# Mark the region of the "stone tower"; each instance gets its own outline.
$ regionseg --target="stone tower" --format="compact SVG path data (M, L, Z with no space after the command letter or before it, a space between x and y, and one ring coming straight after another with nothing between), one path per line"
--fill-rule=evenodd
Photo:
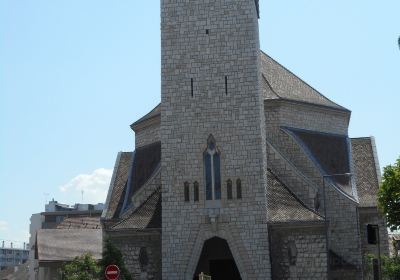
M266 158L264 109L260 84L259 57L258 0L161 0L162 85L161 124L162 159L162 279L191 279L200 272L216 275L222 270L231 272L231 279L255 279L270 279L270 267L266 209Z

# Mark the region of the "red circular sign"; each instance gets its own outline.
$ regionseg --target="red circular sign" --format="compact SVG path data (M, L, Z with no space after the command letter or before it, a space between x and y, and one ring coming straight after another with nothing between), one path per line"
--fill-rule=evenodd
M120 275L120 270L118 266L116 265L108 265L105 270L105 276L107 280L118 280Z

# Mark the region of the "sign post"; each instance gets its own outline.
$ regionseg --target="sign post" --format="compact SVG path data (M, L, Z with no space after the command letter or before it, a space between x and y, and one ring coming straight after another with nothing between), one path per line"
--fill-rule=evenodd
M105 270L105 276L107 280L118 280L120 276L120 270L118 266L116 265L108 265Z

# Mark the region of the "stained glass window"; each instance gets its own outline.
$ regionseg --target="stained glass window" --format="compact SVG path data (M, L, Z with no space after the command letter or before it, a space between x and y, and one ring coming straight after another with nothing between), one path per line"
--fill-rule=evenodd
M206 200L221 200L221 181L220 166L221 164L220 159L220 155L216 148L215 140L211 134L207 142L207 148L204 154L205 176L206 196Z

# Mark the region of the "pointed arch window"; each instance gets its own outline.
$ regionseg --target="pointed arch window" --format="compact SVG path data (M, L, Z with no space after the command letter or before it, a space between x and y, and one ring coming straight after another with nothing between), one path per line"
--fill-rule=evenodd
M220 154L216 147L216 143L214 137L210 135L207 142L207 148L204 153L203 157L204 157L205 174L206 196L206 200L221 200L221 189L220 160Z
M194 183L194 200L195 202L199 201L199 184L196 180Z
M184 184L184 200L185 202L189 202L190 200L190 195L189 184L190 183L186 182Z
M237 179L236 183L236 187L237 199L242 199L242 184L241 179Z
M227 181L227 199L229 200L233 199L232 181L233 180L229 179Z

